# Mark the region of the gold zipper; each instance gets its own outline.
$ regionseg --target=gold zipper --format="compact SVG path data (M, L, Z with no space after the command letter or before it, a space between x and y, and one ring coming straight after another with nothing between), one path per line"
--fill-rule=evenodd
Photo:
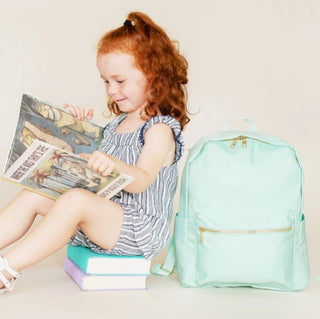
M285 228L279 229L270 229L252 230L247 231L237 230L218 230L210 229L202 227L199 227L200 233L200 243L203 243L204 232L220 233L235 234L253 234L258 233L277 232L286 232L292 230L292 227Z
M233 139L231 144L230 147L232 149L234 149L237 143L238 142L242 142L242 148L246 148L247 146L247 137L243 136L238 136L240 137L237 137Z

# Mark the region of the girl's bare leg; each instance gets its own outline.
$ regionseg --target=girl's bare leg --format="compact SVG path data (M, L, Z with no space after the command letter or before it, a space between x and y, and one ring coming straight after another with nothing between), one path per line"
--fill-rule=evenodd
M23 190L14 197L0 212L0 250L8 246L16 241L22 237L29 229L33 223L35 218L37 214L44 215L46 214L54 203L53 200L38 194L25 190Z
M60 197L51 207L41 222L9 252L4 256L12 268L19 271L40 261L52 254L65 245L69 239L74 235L79 227L95 243L106 249L112 248L115 244L119 236L121 229L123 217L122 207L116 203L81 189L72 189Z

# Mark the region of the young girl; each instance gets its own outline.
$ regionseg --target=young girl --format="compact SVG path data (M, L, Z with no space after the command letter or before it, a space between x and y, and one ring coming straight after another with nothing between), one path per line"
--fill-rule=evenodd
M27 233L37 215L42 215L43 219L11 250L0 258L0 293L10 290L23 269L40 261L57 251L66 244L86 246L98 253L125 255L142 255L149 260L166 246L169 236L169 228L173 207L173 198L177 184L177 162L182 154L183 143L181 130L189 120L187 116L186 105L187 62L163 30L144 14L134 12L129 14L124 25L104 35L98 45L97 66L109 97L108 108L117 117L105 127L102 142L98 150L91 154L84 154L90 167L106 176L115 168L134 177L133 182L110 200L101 197L82 189L75 188L67 192L55 201L33 192L23 190L0 211L0 250L15 242ZM72 114L81 119L92 118L92 109L86 114L83 109L69 105L64 105Z

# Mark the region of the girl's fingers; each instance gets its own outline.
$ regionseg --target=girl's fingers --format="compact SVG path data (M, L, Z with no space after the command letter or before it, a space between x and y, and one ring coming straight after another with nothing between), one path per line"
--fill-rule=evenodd
M77 107L76 109L76 107L69 104L64 104L63 107L69 111L73 116L78 117L79 115L79 111Z
M97 171L104 176L106 176L110 174L113 170L113 165L109 165L106 163L101 163L98 168Z
M75 106L65 103L63 106L64 108L69 110L73 116L74 116L80 120L84 120L87 119L91 120L93 117L93 109L89 109L89 110L86 115L86 112L84 108Z
M79 107L75 107L76 112L77 116L78 119L80 120L84 120L85 118L85 111L84 109Z
M90 159L89 158L91 154L83 153L78 153L77 155L82 157L86 159Z
M98 151L92 153L89 158L88 161L88 165L89 167L105 176L109 175L114 169L115 167L115 163L106 155Z
M87 112L86 119L87 119L91 120L93 117L93 109L89 109L88 114Z
M103 171L104 172L99 172L102 174L100 175L106 176L110 175L112 172L113 170L110 166L109 168Z
M88 166L94 169L94 166L98 158L97 152L93 152L88 158Z

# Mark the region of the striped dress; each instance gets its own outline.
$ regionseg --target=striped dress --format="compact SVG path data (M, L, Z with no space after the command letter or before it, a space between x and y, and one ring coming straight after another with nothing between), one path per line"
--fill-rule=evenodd
M176 190L178 178L178 172L177 163L182 155L183 147L184 146L182 137L180 124L176 119L169 115L152 117L135 131L128 133L118 133L115 131L120 122L126 117L126 114L122 114L107 125L104 130L104 138L101 143L99 149L107 154L114 156L131 165L136 165L144 144L144 137L147 130L154 125L158 123L164 123L170 126L174 134L176 143L175 158L174 163L170 166L162 168L153 183L144 191L136 194L123 191L114 196L111 200L118 203L123 207L124 217L122 228L119 239L115 246L109 250L105 250L91 241L79 230L74 238L70 240L69 244L76 245L80 245L91 248L95 252L108 254L121 255L143 255L146 259L150 259L158 253L167 245L169 238L169 228L173 210L173 197Z

